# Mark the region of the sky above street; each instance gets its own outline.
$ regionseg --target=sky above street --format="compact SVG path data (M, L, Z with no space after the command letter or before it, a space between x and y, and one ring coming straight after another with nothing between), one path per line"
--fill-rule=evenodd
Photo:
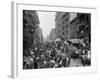
M42 32L44 39L46 39L48 35L49 35L52 28L55 28L55 16L56 12L49 12L37 11L39 17L40 25L41 30L42 28Z

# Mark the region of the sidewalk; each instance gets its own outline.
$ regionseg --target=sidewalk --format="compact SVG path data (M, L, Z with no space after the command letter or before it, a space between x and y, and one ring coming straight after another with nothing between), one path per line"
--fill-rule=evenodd
M70 66L68 67L74 67L79 66L83 66L80 59L71 59L70 62Z

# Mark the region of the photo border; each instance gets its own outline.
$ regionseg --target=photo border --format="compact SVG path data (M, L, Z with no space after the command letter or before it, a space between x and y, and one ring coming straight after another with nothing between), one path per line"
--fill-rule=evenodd
M96 57L97 54L95 52L96 48L95 50L95 43L92 42L93 39L95 35L94 33L95 27L93 26L96 26L96 8L92 8L80 7L62 6L50 5L44 5L24 3L13 2L12 5L13 8L12 9L13 18L12 19L12 39L13 43L12 48L13 46L12 51L12 57L11 55L12 61L12 66L11 64L12 68L11 73L12 77L16 78L19 77L36 77L50 75L50 76L57 75L63 75L75 73L87 73L96 72L96 60L97 62ZM74 67L62 68L46 69L37 69L23 70L22 59L23 59L21 54L23 49L22 43L24 42L22 42L23 38L22 40L23 32L22 34L23 28L23 17L22 19L23 15L22 12L24 11L21 11L26 9L31 10L39 10L54 11L56 12L57 10L61 12L61 11L63 12L67 12L65 11L69 12L86 13L91 13L91 35L92 33L91 38L91 66L87 67L88 66L84 67Z

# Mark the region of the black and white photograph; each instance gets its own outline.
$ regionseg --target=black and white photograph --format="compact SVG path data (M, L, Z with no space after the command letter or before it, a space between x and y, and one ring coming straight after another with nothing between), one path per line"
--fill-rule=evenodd
M91 66L91 13L73 12L66 12L56 11L30 10L23 10L22 14L23 16L23 55L23 69L34 69L53 68L61 68L78 67L82 67Z

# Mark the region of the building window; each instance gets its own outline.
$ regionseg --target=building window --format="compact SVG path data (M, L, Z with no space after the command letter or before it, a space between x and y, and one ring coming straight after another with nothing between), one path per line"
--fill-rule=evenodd
M63 35L65 35L64 31L62 34Z
M62 27L63 29L64 31L64 26Z

